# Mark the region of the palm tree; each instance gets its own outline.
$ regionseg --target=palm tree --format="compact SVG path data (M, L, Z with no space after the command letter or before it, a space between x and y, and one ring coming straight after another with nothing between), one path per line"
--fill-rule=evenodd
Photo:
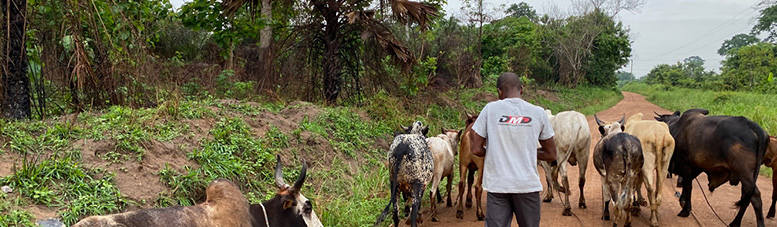
M356 29L361 32L361 41L375 41L369 43L376 45L394 59L396 63L404 69L408 69L417 62L414 55L404 44L400 42L382 21L375 19L375 9L366 9L373 0L306 0L315 17L319 18L313 27L323 47L320 53L321 65L323 77L323 95L326 102L332 104L336 102L342 86L343 63L341 58L350 46L347 47L343 45L349 31ZM388 0L394 20L409 25L416 22L421 29L426 29L430 18L437 15L437 8L428 4L404 0ZM258 0L225 0L222 5L224 10L228 13L234 13L241 7L246 7L255 13ZM379 0L382 10L385 0ZM266 7L264 2L270 0L262 0L262 7ZM286 4L293 4L293 1L287 1ZM262 8L263 15L266 10ZM265 35L259 35L264 39Z
M29 79L27 73L27 59L25 42L26 28L26 12L27 0L0 0L2 11L5 16L4 20L3 33L6 34L3 47L5 52L3 64L2 85L4 91L3 110L5 117L16 119L22 119L29 118L31 114L29 87Z

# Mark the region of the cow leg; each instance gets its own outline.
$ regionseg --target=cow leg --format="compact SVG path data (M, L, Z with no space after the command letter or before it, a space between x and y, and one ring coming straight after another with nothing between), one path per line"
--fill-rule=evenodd
M404 201L404 210L403 208L404 213L404 217L406 217L409 215L410 211L409 203L411 202L411 198L408 192L402 191L402 197Z
M559 166L563 164L558 164L556 165L551 167L552 169L552 180L554 188L560 192L565 193L566 193L566 188L565 188L560 184L558 180L559 176ZM565 164L566 161L562 162L560 162Z
M609 187L608 185L605 177L601 177L602 187L602 200L604 204L604 209L602 217L602 220L610 220L610 213L609 208L611 197L610 199Z
M423 193L424 189L422 183L413 183L411 192L412 194L412 204L409 223L408 224L413 227L416 227L422 220L423 219L419 218L420 214L420 210L421 200L423 197Z
M772 200L769 211L768 210L767 218L774 218L775 216L775 206L777 203L777 174L774 174L772 179L773 187ZM772 167L773 170L777 169L777 168Z
M457 210L456 217L458 219L463 219L463 196L465 192L466 183L464 180L460 180L458 184ZM460 165L460 178L467 175L467 171L468 169L466 165Z
M740 202L737 203L739 209L736 216L729 226L740 226L742 218L750 203L752 203L756 216L758 227L763 227L763 215L761 208L760 192L757 188L752 180L742 180L741 194L742 196ZM746 198L747 195L752 189L753 193L750 198Z
M482 187L483 175L482 166L480 166L478 172L478 176L475 183L476 199L477 204L476 205L476 212L478 221L482 221L485 219L485 215L482 207L482 203L481 199L483 190Z
M466 208L471 208L472 206L472 199L473 191L471 190L475 181L475 171L474 169L470 169L468 174L467 177L467 191L466 204ZM483 170L479 168L478 167L477 171L478 175Z
M567 189L564 193L563 203L564 209L562 213L562 216L572 216L571 207L569 199L570 190L569 183L567 175L567 166L565 162L561 162L563 163L559 165L559 173L560 171L563 187L563 189Z
M446 187L447 189L447 201L446 206L448 207L452 207L451 188L452 190L452 180L453 174L452 174L446 177L447 181Z
M545 174L547 185L543 191L543 197L542 202L546 202L547 203L552 201L553 197L553 188L551 179L552 177L552 172L551 167L549 163L545 161L540 161L540 165L543 169Z
M678 175L678 182L682 181L682 193L679 199L679 202L682 208L682 210L676 215L682 217L687 217L690 215L691 207L692 185L692 181L698 173L686 178ZM688 180L682 180L683 178Z
M760 190L756 187L752 197L750 198L754 211L756 215L757 225L759 227L764 227L764 219L762 211L762 203Z
M586 173L588 162L589 145L587 143L581 151L577 152L577 159L579 166L579 188L580 192L579 199L579 208L583 209L587 208L585 198L584 188L586 181L585 175Z
M431 218L433 222L437 222L438 221L436 216L437 212L436 207L437 209L437 201L442 199L441 198L439 192L439 185L441 180L442 170L436 172L438 173L434 173L433 182L432 180L432 185L429 192L430 192Z
M436 203L442 203L443 201L442 194L440 193L441 191L438 185L438 189L437 187L435 195L436 197Z

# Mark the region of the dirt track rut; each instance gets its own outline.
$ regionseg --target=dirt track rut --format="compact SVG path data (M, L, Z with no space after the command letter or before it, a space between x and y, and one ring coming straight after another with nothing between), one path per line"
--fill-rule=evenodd
M695 183L692 196L693 215L685 218L675 216L681 210L678 201L674 194L681 189L668 186L675 183L674 179L665 181L666 186L662 190L663 203L659 210L659 223L663 226L726 226L737 215L733 205L740 195L740 186L722 185L712 194L707 190L707 176L703 174L697 178L702 187ZM603 211L600 177L593 166L590 159L586 176L585 196L588 208L584 209L577 208L578 198L580 193L577 185L579 175L577 166L569 168L569 181L572 188L570 199L572 206L572 212L576 215L570 217L562 216L563 207L557 194L551 203L542 203L541 226L612 226L612 221L604 221L600 219ZM597 113L600 119L610 121L619 119L624 113L627 117L639 112L644 114L644 119L652 119L653 111L661 113L672 113L645 100L645 97L634 93L624 92L624 99L615 106L602 112ZM429 227L437 226L446 227L483 226L485 222L477 221L475 214L475 208L465 208L463 220L455 219L456 207L447 207L441 203L438 207L439 222L430 222L428 214L428 207L423 207L425 222L420 226ZM764 204L763 211L765 216L772 193L771 179L760 176L757 183ZM650 210L643 206L639 217L632 218L632 225L636 227L643 226L649 226ZM755 216L751 205L743 217L742 226L755 226ZM592 148L600 138L593 116L587 117L591 129L592 139ZM725 223L721 223L707 204L702 193L702 188L706 194L713 209L718 213ZM777 219L766 219L765 226L777 226ZM544 174L539 167L542 184L545 185ZM454 186L453 198L455 202L457 192ZM485 193L483 193L483 207L485 208Z

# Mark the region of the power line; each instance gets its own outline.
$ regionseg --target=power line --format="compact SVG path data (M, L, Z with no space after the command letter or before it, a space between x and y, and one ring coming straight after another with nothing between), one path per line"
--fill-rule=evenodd
M714 28L706 33L703 34L699 36L691 41L680 46L668 52L658 55L652 57L655 58L667 55L684 48L691 44L701 40L709 37L708 35L712 34L720 30L721 29L730 25L735 21L741 20L743 18L736 18L749 10L752 10L752 7L756 6L758 3L755 4L743 10L736 15L725 22ZM752 12L756 12L755 10Z

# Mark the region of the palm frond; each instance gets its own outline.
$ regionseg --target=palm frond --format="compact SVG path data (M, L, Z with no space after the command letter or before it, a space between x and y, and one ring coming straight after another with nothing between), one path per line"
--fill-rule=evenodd
M403 23L409 23L410 20L417 22L423 31L427 28L427 22L430 21L429 17L433 17L438 15L438 9L431 5L425 3L409 1L405 0L391 0L391 8L393 12L397 19Z
M259 4L260 4L259 0L224 0L221 4L222 10L227 13L228 17L232 17L242 6L246 6L252 17L256 16L259 9Z
M415 62L415 57L408 47L395 38L393 33L384 25L373 18L374 14L374 11L355 11L347 14L349 24L359 24L362 28L362 32L361 36L362 40L374 40L378 46L396 61L407 72Z

